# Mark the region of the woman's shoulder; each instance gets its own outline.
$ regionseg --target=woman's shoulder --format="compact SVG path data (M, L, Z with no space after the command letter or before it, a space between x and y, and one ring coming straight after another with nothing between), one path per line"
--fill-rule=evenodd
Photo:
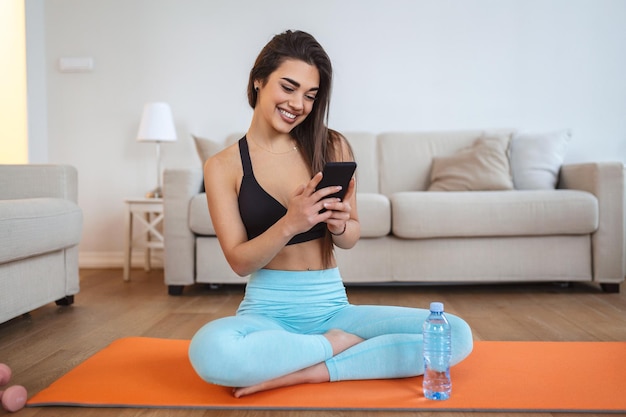
M239 145L237 141L236 143L227 146L223 149L206 160L204 166L204 170L205 174L212 174L216 171L221 173L228 172L237 172L240 168L241 164L240 163Z

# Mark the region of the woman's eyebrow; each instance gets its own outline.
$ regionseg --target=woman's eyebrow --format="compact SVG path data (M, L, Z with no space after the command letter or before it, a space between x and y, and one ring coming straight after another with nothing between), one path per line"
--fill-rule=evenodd
M291 79L287 77L282 77L281 79L286 81L290 83L296 87L296 88L300 88L301 86L301 84L292 79ZM319 90L319 87L314 87L309 90L310 91L315 91Z

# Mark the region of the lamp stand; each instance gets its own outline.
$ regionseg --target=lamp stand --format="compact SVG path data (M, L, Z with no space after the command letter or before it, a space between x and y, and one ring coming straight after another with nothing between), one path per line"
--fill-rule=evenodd
M157 165L156 169L157 177L157 187L153 190L147 193L146 194L146 198L162 198L163 196L162 190L161 171L161 160L160 145L160 141L156 141L156 155Z

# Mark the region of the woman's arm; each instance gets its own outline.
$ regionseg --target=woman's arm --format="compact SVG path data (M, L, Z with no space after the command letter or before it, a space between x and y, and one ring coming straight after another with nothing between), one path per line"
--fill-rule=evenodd
M204 179L208 206L214 228L224 255L234 272L241 276L245 276L267 264L290 239L290 231L283 227L275 227L257 238L249 241L239 211L237 195L237 180L240 176L237 171L239 162L230 148L208 159L204 166Z

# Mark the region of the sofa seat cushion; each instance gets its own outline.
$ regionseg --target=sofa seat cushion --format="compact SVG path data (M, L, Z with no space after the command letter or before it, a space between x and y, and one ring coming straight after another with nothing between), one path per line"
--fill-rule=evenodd
M80 242L82 227L82 212L78 205L71 201L57 198L30 198L28 199L0 200L0 263L13 261L74 246Z
M563 190L527 190L519 191L464 192L397 192L391 197L393 234L402 238L469 237L504 236L574 235L592 233L598 228L599 220L598 201L594 195L585 191Z
M199 235L210 236L215 236L215 232L208 209L206 193L200 193L192 197L189 208L189 224L190 230Z
M368 238L374 238L388 235L391 231L391 207L389 199L385 195L374 193L357 193L357 204L359 220L361 228L361 237Z

